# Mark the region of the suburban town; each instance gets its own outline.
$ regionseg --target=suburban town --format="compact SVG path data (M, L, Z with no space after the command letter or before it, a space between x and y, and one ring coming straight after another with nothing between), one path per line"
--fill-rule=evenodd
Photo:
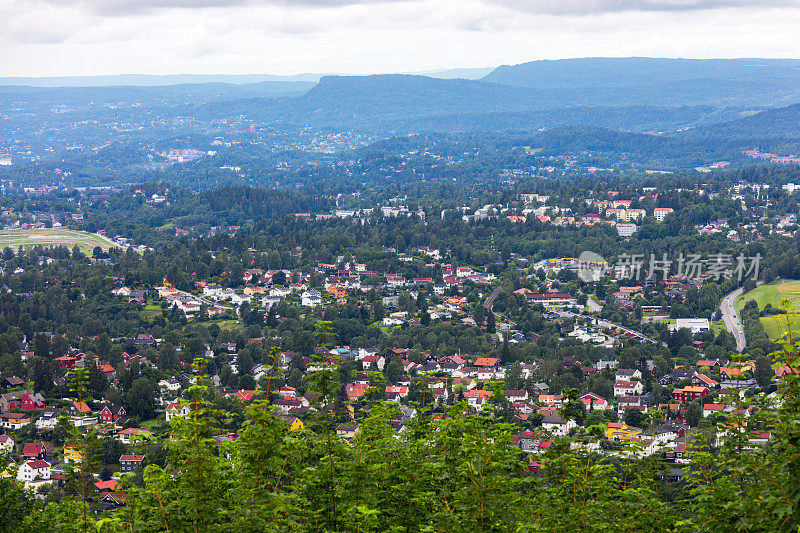
M505 0L200 0L96 1L10 0L0 7L0 324L0 533L341 533L798 533L800 529L800 51L799 3L687 0L532 2Z

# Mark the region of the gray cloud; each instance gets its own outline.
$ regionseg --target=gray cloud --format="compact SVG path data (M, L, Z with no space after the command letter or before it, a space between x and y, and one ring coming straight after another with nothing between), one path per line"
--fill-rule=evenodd
M508 9L536 14L565 15L583 15L628 12L674 12L729 8L739 8L800 7L800 0L477 0L484 3ZM305 8L333 8L358 5L370 5L409 2L414 0L47 0L60 6L71 4L102 16L115 16L138 15L166 9L177 9L234 8L244 6L273 6Z
M729 8L742 8L753 7L760 8L783 7L800 7L800 0L558 0L485 0L497 5L516 10L537 14L564 15L587 15L609 13L634 12L669 12L692 11Z
M401 2L409 0L46 0L59 6L68 5L73 5L99 15L117 17L146 14L165 9L183 9L190 10L212 8L235 8L243 6L274 6L308 8L333 8L354 5L380 4Z

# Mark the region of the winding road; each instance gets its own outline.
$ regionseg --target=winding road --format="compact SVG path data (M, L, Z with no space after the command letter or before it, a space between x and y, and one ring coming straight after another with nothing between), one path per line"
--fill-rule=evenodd
M736 342L738 352L742 352L746 345L746 341L742 324L739 316L734 306L734 302L737 297L742 294L744 289L740 288L726 296L721 302L719 308L723 315L723 320L726 326L727 330L733 334Z

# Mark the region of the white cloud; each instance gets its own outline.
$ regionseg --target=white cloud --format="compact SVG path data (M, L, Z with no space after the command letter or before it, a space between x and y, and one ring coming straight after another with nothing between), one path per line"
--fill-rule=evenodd
M588 56L737 57L793 57L800 48L798 0L769 0L745 5L742 0L562 0L558 2L539 0L291 0L139 0L9 0L0 3L0 70L5 76L135 73L253 73L349 72L354 73L415 71L441 68L508 64L537 59Z

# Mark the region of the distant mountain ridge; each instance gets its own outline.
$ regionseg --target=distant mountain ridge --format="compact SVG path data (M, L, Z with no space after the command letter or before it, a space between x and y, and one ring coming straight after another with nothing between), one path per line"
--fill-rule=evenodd
M266 82L276 82L291 83L298 82L316 84L323 76L347 76L343 74L304 73L293 75L254 74L178 74L166 75L132 74L81 76L7 77L0 77L0 86L51 87L115 87L119 86L140 87L148 87L193 84L222 84L245 85ZM455 78L472 79L480 79L493 71L494 67L464 68L440 69L408 73L434 78L451 79Z
M0 86L0 105L4 100L11 105L19 95L32 95L43 112L52 105L99 101L141 100L157 105L180 106L182 113L213 120L242 115L261 122L333 129L355 129L382 135L427 132L532 132L542 128L566 126L596 126L627 131L665 133L687 130L684 135L718 135L772 127L775 134L796 135L799 129L792 110L741 118L745 114L800 103L800 60L744 59L587 58L534 62L498 67L479 79L466 79L452 76L477 74L481 69L451 70L434 73L439 77L408 74L387 74L364 76L323 75L316 81L277 78L253 83L258 76L229 77L233 82L203 82L204 76L151 77L160 83L195 80L199 83L84 87L46 87ZM114 78L115 82L142 82L152 78L131 79L122 76ZM94 82L109 82L104 77Z
M501 65L482 79L486 81L520 87L540 88L567 87L627 86L645 83L665 83L704 79L731 79L746 80L783 79L800 82L800 59L769 59L751 58L729 59L683 59L636 57L623 58L603 57L556 60L541 60L512 65Z
M672 72L662 75L675 80L669 83L649 81L650 77L641 73L633 77L631 83L612 85L588 85L591 79L569 87L529 87L495 82L499 77L490 75L481 80L444 79L415 75L325 76L306 93L295 98L271 101L259 98L229 103L215 104L212 114L244 114L259 120L287 121L300 125L332 127L341 126L384 131L428 131L441 127L444 131L530 129L558 125L598 125L642 131L668 131L733 119L740 112L800 102L800 68L796 84L791 70L778 77L762 79L753 76L683 79L685 71L697 72L697 65L681 70L679 62ZM571 71L559 78L558 84L578 75Z
M43 77L0 77L0 86L16 85L31 87L110 87L121 86L144 87L192 84L223 83L238 85L251 84L266 82L304 82L316 83L322 75L309 73L294 75L271 75L253 74L231 75L182 74L168 75L124 74L116 75Z

